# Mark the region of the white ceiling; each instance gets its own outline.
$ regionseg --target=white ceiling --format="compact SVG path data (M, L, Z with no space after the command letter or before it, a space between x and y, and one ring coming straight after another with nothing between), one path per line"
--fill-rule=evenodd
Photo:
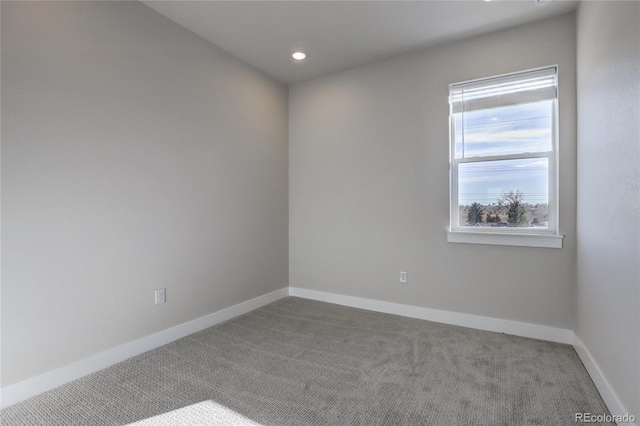
M374 62L444 42L471 36L569 12L577 7L578 1L556 0L541 6L536 5L534 0L362 1L158 1L148 0L143 3L284 84L294 84ZM296 49L302 49L310 55L304 62L294 62L289 55Z

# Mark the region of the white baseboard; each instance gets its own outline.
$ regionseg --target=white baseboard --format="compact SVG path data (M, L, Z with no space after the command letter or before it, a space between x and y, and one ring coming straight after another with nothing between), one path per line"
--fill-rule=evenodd
M371 299L329 293L293 287L289 287L289 294L293 296L375 311L454 325L483 330L497 332L567 344L573 344L573 330L556 328L545 326L514 321L473 315L401 304Z
M629 412L622 404L600 368L591 354L577 335L574 334L574 340L573 345L577 353L599 392L612 415L619 415L623 416ZM636 418L636 422L632 423L619 423L630 426L638 426L640 419Z
M0 407L5 408L39 394L110 366L127 359L143 353L207 328L251 311L288 296L289 291L286 287L182 324L142 338L107 350L59 368L25 380L0 389Z

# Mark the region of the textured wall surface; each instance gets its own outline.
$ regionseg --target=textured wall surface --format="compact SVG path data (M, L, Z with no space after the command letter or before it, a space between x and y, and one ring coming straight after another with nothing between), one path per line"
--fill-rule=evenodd
M640 419L640 2L584 2L578 11L578 171L577 310L576 333L588 349L627 410Z
M290 286L564 328L573 329L575 272L575 18L573 14L445 45L291 87L290 92ZM555 64L559 64L560 143L560 232L565 235L563 249L547 249L447 243L449 208L448 84L457 82ZM409 271L409 284L400 285L397 278L399 270Z
M288 282L287 89L221 50L138 2L2 2L2 383L3 387L105 350L286 286ZM167 303L156 307L153 303L154 288L167 287Z

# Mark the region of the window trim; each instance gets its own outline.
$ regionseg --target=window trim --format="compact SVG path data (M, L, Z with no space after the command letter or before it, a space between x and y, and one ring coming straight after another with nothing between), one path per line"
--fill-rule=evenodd
M559 69L558 64L456 83L449 84L449 129L450 221L447 241L453 243L487 244L498 245L537 247L562 248L563 236L559 234L559 159L558 144L559 136L558 109L559 87L558 81ZM493 156L462 158L456 159L455 132L455 118L451 101L453 87L465 84L479 85L483 81L506 78L522 74L545 70L555 68L556 88L556 94L552 104L552 138L551 151L512 154ZM549 213L547 229L507 227L502 228L498 231L492 227L460 227L459 222L458 185L458 165L465 163L520 159L529 158L548 158L548 200Z
M524 247L555 248L562 248L564 235L555 234L535 234L513 233L480 232L474 231L448 231L447 236L447 242L452 243L482 244L491 245L519 246Z

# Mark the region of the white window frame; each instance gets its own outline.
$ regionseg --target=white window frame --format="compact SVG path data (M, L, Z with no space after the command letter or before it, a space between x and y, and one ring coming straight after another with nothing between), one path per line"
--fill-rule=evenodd
M559 234L558 157L558 86L557 82L558 70L557 65L549 66L452 84L449 85L450 115L449 133L450 145L450 226L448 234L448 241L454 243L489 244L500 245L557 248L561 248L563 236ZM510 80L540 71L545 72L555 70L556 83L552 114L552 139L551 150L544 152L511 154L465 158L456 158L454 106L452 100L453 90L462 86L482 86L498 80ZM458 182L458 168L459 164L503 160L528 159L531 158L548 158L548 229L509 227L500 228L488 227L468 227L459 225ZM512 104L518 104L527 103L521 101Z

